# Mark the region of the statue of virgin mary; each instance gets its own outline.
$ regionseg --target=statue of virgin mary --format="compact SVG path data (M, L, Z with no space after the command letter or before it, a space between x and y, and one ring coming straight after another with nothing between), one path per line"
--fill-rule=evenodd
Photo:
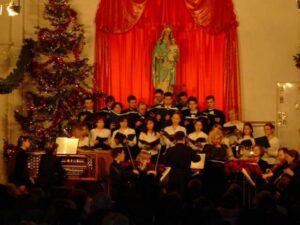
M176 65L179 58L179 49L174 36L172 32L172 28L170 26L166 26L163 30L161 36L157 42L153 52L152 67L152 77L155 89L161 89L165 92L169 91L173 93L173 86L176 81Z

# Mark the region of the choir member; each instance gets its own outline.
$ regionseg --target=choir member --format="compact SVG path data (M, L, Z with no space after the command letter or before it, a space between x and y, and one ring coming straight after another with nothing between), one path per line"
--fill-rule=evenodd
M154 101L152 107L159 106L157 105L162 105L164 104L163 99L164 101L164 91L161 89L156 89L154 95Z
M109 115L109 119L108 117L107 121L108 119L109 129L113 131L113 130L118 129L120 125L119 122L119 118L123 108L123 105L119 102L115 102L112 106L112 110L110 114Z
M140 133L145 127L146 123L147 105L144 103L142 102L138 104L137 113L133 121L134 121L134 127L136 131L137 135L137 137Z
M188 100L188 110L183 110L182 113L184 117L184 124L187 129L187 133L190 133L194 131L194 122L200 118L201 118L203 126L203 130L204 132L208 132L208 117L202 114L198 109L198 102L197 98L193 97L190 97Z
M89 129L92 129L94 118L95 109L94 108L94 101L92 97L86 97L85 99L84 97L83 104L83 108L84 106L83 112L85 112L85 116L86 115L83 121L84 123L88 125Z
M180 92L177 96L177 106L176 106L179 110L183 110L187 108L188 106L188 97L186 92Z
M110 112L112 109L113 104L115 103L115 99L114 96L110 96L112 95L108 96L105 98L105 107L101 110L104 110L108 112Z
M105 118L103 117L99 117L97 118L96 119L95 128L90 131L90 146L94 148L109 149L110 143L111 132L109 129L105 128Z
M243 141L248 140L250 140L254 146L255 142L253 135L253 127L251 123L247 122L245 122L243 127L242 138L238 140L238 141L240 145Z
M266 149L266 152L263 159L267 161L270 165L274 165L276 163L277 159L278 150L280 146L279 141L279 140L275 135L274 137L275 126L271 123L266 123L264 126L264 130L265 134L268 139L270 147Z
M154 130L155 121L151 118L150 118L146 120L146 129L142 132L140 133L139 138L138 147L143 151L149 152L151 155L151 161L155 161L157 157L158 153L161 148L161 143L160 139L161 139L160 133Z
M188 145L194 150L198 151L202 151L202 150L204 146L207 142L208 137L207 134L202 131L203 125L202 120L198 119L200 120L196 120L194 124L195 130L194 132L189 134L188 136L189 140Z
M122 113L132 112L136 112L137 110L137 98L135 96L131 95L127 97L128 108L123 111Z
M225 116L223 112L221 110L215 109L215 97L213 96L208 96L206 97L207 109L203 111L204 114L208 116L209 116L209 124L210 128L212 128L214 124L219 124L223 126L223 125L225 122Z
M253 137L253 128L251 123L246 122L245 124L244 122L244 126L242 134L242 138L238 140L239 145L241 146L241 150L240 153L242 158L247 158L251 157L253 152L251 146L255 145L255 141Z
M36 184L45 190L49 190L54 186L58 186L63 185L64 181L66 177L66 172L63 167L60 158L56 156L56 152L58 147L58 144L54 143L47 143L44 148L46 154L42 155L40 160L38 173L37 180Z
M112 149L117 148L122 148L127 145L130 147L134 147L135 146L137 142L136 138L136 134L134 129L128 127L128 119L125 117L120 117L119 121L120 123L120 128L114 131L112 135L110 144Z
M165 127L164 130L163 134L164 136L163 141L166 146L167 150L170 147L174 146L174 137L173 137L176 132L181 131L186 135L186 128L182 126L180 126L181 116L182 115L178 112L175 112L172 116L171 120L173 125Z
M28 160L28 155L27 153L30 149L31 145L31 141L29 137L30 136L20 136L18 139L16 155L15 162L15 167L13 173L12 172L11 182L16 185L16 186L21 193L25 193L29 188L31 188L34 183L33 177L30 174L27 166Z
M227 127L236 126L237 130L241 132L243 131L244 123L238 120L237 117L237 113L235 109L231 109L228 111L229 121L224 124L223 127Z
M77 138L79 139L78 148L83 149L88 149L90 147L89 138L90 137L86 136L85 128L85 124L79 123L72 128L72 138Z
M169 183L168 185L170 190L174 190L183 193L185 190L188 182L191 176L191 162L196 162L200 160L200 156L193 150L189 147L185 145L185 135L186 135L183 131L179 131L175 133L174 138L176 143L173 147L169 148L163 158L165 165L171 167L171 170L169 176Z

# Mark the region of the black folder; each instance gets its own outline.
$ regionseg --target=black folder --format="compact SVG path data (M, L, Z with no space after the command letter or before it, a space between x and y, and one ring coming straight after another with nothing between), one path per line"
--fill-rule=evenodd
M225 131L227 135L234 134L235 130L237 129L236 125L232 125L234 126L224 127L223 128Z
M170 135L170 134L163 130L162 131L163 135L171 142L175 141L174 140L174 135Z
M149 142L143 140L139 140L140 143L147 145L151 148L153 148L158 145L160 144L160 138L156 139L155 141Z
M200 143L198 142L203 143L207 142L206 138L200 137L198 138L195 140L194 140L190 138L188 138L191 143L193 144Z
M131 141L134 139L135 135L136 134L131 134L127 136L125 134L118 132L117 132L114 138L118 140L120 143L124 143L124 141L126 138Z
M262 136L262 137L255 138L255 144L263 147L268 148L270 147L270 144L268 138L266 136Z
M251 140L249 139L243 141L238 145L246 147L251 147L253 144Z

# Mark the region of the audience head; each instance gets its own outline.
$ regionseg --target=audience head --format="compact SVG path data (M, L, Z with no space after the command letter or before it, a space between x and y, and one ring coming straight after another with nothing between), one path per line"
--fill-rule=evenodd
M167 106L171 106L172 104L173 99L172 98L172 93L170 92L166 92L164 95L164 104Z
M138 108L137 107L137 98L135 96L131 95L127 97L127 100L129 108L134 109Z
M251 123L247 122L245 124L244 122L243 133L243 137L246 136L254 137L253 136L253 127Z
M106 107L111 108L112 108L113 103L114 105L115 99L114 97L110 95L111 96L107 96L105 99L105 103Z
M215 105L215 97L211 95L210 95L206 97L206 101L208 109L214 109Z
M112 212L110 213L104 217L101 224L104 225L129 225L129 221L127 217L124 215L120 213Z
M195 111L198 110L198 101L196 97L189 97L188 102L188 106L191 111Z
M299 152L296 150L288 150L286 154L286 161L290 164L294 162L298 162L299 160Z
M101 129L103 129L105 125L105 118L102 116L100 116L95 119L95 124L96 128Z
M117 114L121 114L123 107L123 105L119 102L114 102L112 106L112 111Z
M279 161L280 162L284 162L286 161L286 157L288 150L286 147L282 147L278 149L278 153L277 157Z
M179 125L179 124L181 120L181 114L179 112L175 112L172 116L172 120L171 118L172 122L172 125Z
M186 106L188 102L188 97L186 92L180 92L177 97L177 102L178 100L179 105L184 106Z
M29 136L27 136L23 135L19 137L17 143L17 147L21 148L25 150L28 150L31 146L31 141Z
M146 114L147 110L147 105L144 103L142 102L138 104L138 106L137 110L139 114L144 115Z
M84 108L89 111L94 110L94 101L92 97L85 97L83 103L84 101Z
M264 126L264 131L266 136L272 136L274 133L275 127L272 123L268 122L270 123L266 123Z
M98 192L94 197L93 195L92 208L93 211L109 209L112 207L112 201L110 197L107 193L103 192Z
M154 95L154 102L157 104L163 103L162 102L164 98L164 91L161 89L156 89Z

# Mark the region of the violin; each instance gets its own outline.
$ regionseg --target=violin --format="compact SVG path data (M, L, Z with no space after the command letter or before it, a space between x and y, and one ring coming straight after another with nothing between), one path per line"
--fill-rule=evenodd
M137 168L136 169L139 171L143 171L146 172L151 171L155 171L156 164L150 162L145 165L142 162L138 161L133 161L133 163L129 160L130 161L124 161L119 164L124 168L133 169ZM161 164L158 164L157 169L157 173L161 173L164 172L165 168L165 165ZM135 168L134 168L133 168L133 165L134 163Z
M295 168L296 168L297 164L296 162L292 162L291 164L286 167L287 168L282 169L282 173L275 179L273 183L277 189L278 190L281 192L285 190L288 186L292 180L292 177L290 175L286 174L284 170L288 168L292 170Z

